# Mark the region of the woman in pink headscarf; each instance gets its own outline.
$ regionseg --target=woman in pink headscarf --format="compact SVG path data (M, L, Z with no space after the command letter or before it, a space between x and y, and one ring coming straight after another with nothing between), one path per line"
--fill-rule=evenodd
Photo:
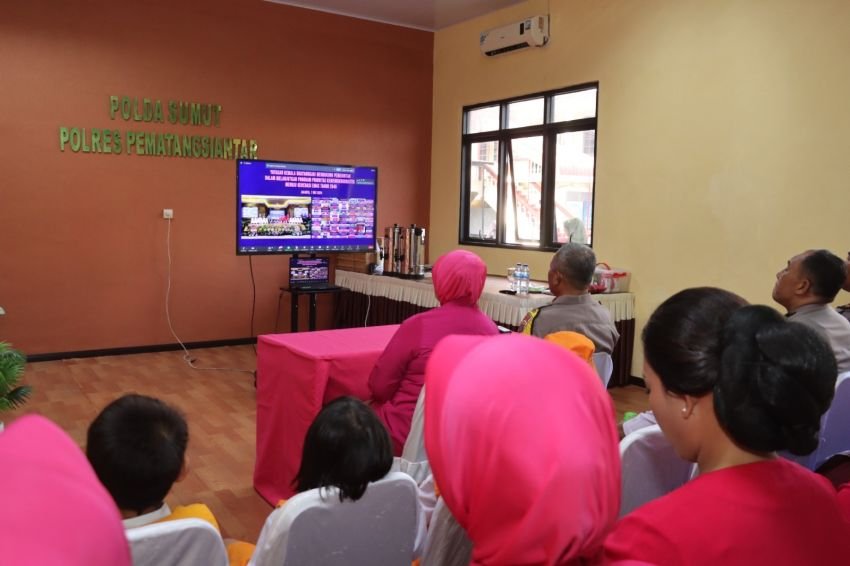
M39 416L23 416L0 435L0 459L2 463L3 502L0 506L0 548L4 557L0 562L17 564L83 566L106 564L117 566L131 566L131 557L119 512L112 498L99 481L82 452L67 435L53 423Z
M596 556L619 511L620 469L617 434L611 401L594 371L575 355L551 343L521 334L491 338L453 337L445 339L435 349L428 366L425 406L425 441L434 477L445 503L473 542L472 565L577 565Z
M373 401L372 406L390 433L395 455L400 455L409 432L414 411L424 380L425 366L432 349L444 337L455 334L480 335L494 335L498 333L496 325L480 311L477 305L486 279L486 265L476 254L462 250L456 250L441 256L433 265L432 276L436 296L442 306L406 319L400 327L377 362L369 378L369 384Z

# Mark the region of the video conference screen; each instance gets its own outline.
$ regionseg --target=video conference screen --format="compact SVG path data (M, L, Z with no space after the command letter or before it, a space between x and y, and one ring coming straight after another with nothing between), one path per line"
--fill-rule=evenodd
M291 257L289 275L290 284L302 282L327 282L329 279L329 260L326 258L313 258Z
M272 254L276 253L369 251L374 250L377 194L377 167L257 160L238 160L237 168L237 254Z

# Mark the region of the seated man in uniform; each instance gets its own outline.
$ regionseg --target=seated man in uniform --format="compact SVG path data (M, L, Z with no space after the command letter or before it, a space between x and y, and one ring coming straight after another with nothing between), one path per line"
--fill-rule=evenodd
M555 297L552 304L530 311L521 324L522 332L541 337L560 331L573 331L585 335L594 343L595 352L612 353L619 337L609 311L588 293L596 264L596 257L591 248L583 244L573 242L562 245L551 261L548 276L549 289Z
M777 273L776 280L772 295L773 299L787 310L789 320L802 323L822 332L828 340L835 354L839 373L850 371L850 322L829 305L835 298L847 278L845 262L839 257L826 250L809 250L791 258L786 267Z

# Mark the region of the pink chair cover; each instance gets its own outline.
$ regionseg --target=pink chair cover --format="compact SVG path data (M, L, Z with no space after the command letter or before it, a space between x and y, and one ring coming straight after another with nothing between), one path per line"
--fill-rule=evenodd
M562 348L529 336L507 335L495 337L448 336L434 350L426 372L425 438L435 480L448 506L474 543L472 564L577 564L579 560L596 554L618 513L620 494L620 466L613 406L598 377L586 362Z
M0 434L0 464L2 468L3 501L0 505L0 562L17 564L77 566L99 564L122 566L131 564L130 552L118 510L110 495L100 483L82 452L68 436L54 424L43 417L33 415L21 417Z

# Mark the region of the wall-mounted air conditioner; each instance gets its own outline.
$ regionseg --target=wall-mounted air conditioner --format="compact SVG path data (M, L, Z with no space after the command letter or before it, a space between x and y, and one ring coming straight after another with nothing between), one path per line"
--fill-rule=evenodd
M492 56L529 47L542 47L549 41L549 15L539 15L519 22L480 33L480 46L482 53L488 56Z

